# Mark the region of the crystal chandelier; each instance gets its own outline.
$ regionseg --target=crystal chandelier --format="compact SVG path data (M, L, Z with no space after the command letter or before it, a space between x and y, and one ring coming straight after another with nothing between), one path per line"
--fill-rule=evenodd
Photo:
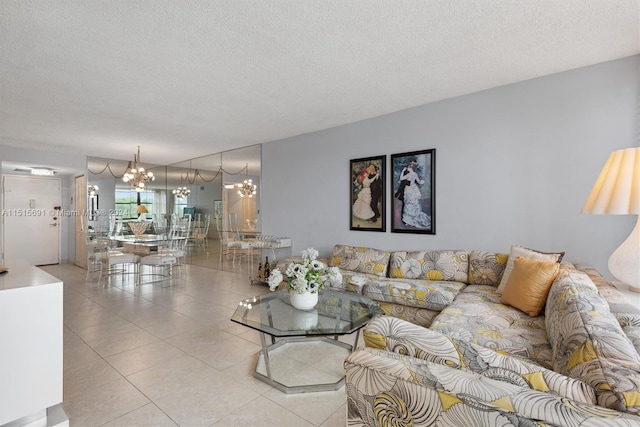
M88 192L88 196L92 198L93 196L94 198L96 194L99 189L100 188L96 185L88 185L87 190Z
M134 156L133 168L131 162L129 162L127 170L122 178L125 183L130 182L137 192L143 191L146 183L156 180L152 172L148 172L142 167L137 164L140 160L140 145L138 148L137 155Z
M191 191L185 187L177 187L179 188L173 190L172 193L180 200L190 195Z
M246 178L242 184L237 184L238 190L238 194L242 197L252 197L256 194L257 186L253 184L252 180L248 178L248 162L245 167L246 173Z

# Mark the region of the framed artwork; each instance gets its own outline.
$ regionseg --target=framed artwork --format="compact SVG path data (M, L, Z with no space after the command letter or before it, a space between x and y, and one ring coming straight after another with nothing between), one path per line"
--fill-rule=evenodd
M435 149L425 150L391 155L391 184L393 195L391 205L391 231L403 233L435 234Z
M222 218L222 211L223 213L222 206L222 200L214 200L214 218L218 219Z
M195 207L184 207L183 210L183 218L187 218L188 215L191 219L192 220L194 220L195 216Z
M90 207L89 218L87 218L91 221L93 221L97 219L99 206L98 202L99 200L99 196L100 195L96 194L94 195L89 197L90 203Z
M386 191L385 166L386 156L379 156L350 160L350 226L351 230L373 231L386 232L386 200L385 195Z

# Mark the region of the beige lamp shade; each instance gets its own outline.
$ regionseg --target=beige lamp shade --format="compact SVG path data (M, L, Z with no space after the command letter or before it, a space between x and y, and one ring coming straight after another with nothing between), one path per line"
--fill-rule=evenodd
M610 155L590 193L587 200L582 209L583 213L598 214L640 214L640 147L614 151Z
M148 213L148 211L145 205L138 205L137 208L137 213L140 214L144 213L144 214Z
M639 147L614 151L609 157L590 193L581 212L595 214L631 214L640 215L640 148ZM639 216L635 227L629 236L612 254L609 259L608 266L611 273L615 278L629 285L629 289L640 293L640 216Z

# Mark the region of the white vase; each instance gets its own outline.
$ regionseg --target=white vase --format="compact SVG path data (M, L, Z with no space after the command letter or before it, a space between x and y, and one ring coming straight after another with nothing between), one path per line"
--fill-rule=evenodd
M310 310L315 307L318 301L318 292L314 293L306 292L301 294L291 289L290 294L290 301L292 306L300 310Z
M295 329L302 330L308 330L317 327L318 321L318 314L317 310L304 310L294 309L292 315L292 324Z

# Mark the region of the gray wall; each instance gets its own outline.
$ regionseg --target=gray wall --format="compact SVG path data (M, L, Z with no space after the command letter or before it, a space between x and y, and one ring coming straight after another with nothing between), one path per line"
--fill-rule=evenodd
M581 215L580 210L611 150L638 146L640 57L635 56L426 105L379 117L262 145L262 232L293 238L295 254L311 245L327 256L335 243L368 246L391 250L412 249L479 249L507 252L513 243L541 250L564 250L569 261L590 263L608 277L607 261L610 254L632 231L636 216ZM387 232L349 231L349 159L405 152L436 148L436 235L390 233L389 174L387 170Z

